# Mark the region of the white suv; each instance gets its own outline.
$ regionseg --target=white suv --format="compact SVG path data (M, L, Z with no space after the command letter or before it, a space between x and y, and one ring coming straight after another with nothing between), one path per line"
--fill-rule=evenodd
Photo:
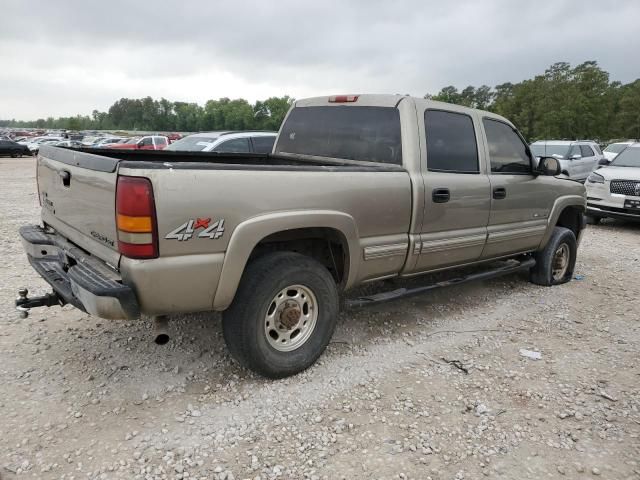
M174 151L210 152L229 153L255 153L262 154L271 153L275 140L277 136L277 132L252 131L240 132L228 132L207 132L192 134L177 141L168 146L165 150Z
M530 145L533 154L537 157L551 156L557 158L560 162L563 174L574 180L584 182L592 171L596 168L600 160L604 158L600 147L596 142L588 140L573 141L561 140L541 140L535 142Z
M587 217L589 223L596 224L603 218L607 217L628 220L640 221L640 143L635 143L630 145L614 158L608 166L599 169L590 174L585 185L587 192Z

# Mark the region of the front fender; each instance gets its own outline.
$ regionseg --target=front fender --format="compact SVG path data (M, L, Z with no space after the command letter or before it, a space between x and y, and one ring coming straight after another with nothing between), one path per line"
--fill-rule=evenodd
M548 219L548 226L539 246L538 249L543 249L546 245L550 238L554 227L557 223L560 216L563 210L568 207L577 207L584 212L586 211L586 200L585 196L579 195L566 195L557 198L555 201Z
M218 311L225 310L232 302L247 262L253 250L260 241L270 235L284 231L303 228L330 228L336 230L342 234L347 243L348 249L348 272L345 287L350 287L357 277L359 240L358 231L355 221L351 216L342 212L330 210L306 210L302 211L287 211L271 213L254 217L240 224L234 229L226 252L218 286L213 302L213 309Z

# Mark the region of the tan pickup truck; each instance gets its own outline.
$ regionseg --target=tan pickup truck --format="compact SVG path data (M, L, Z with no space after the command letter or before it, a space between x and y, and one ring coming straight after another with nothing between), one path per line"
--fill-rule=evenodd
M560 168L556 158L535 159L521 136L508 120L491 113L405 96L381 95L346 95L297 100L285 119L271 155L95 150L76 150L43 146L37 160L38 193L42 208L42 225L22 227L20 234L30 263L53 288L51 294L30 298L24 288L16 303L25 316L31 307L70 304L99 318L132 319L145 315L156 317L161 328L167 315L186 312L223 311L224 337L233 356L243 365L271 378L290 375L309 367L322 354L334 330L342 292L363 283L477 264L487 265L451 281L348 299L346 305L361 306L426 291L440 286L530 269L532 281L545 286L571 280L586 206L585 186L559 176Z

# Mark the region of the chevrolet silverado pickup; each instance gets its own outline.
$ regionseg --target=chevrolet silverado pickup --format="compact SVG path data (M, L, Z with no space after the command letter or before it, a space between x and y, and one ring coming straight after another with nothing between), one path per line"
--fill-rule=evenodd
M586 207L585 186L556 176L562 173L557 158L535 158L522 136L508 120L492 113L406 96L382 95L341 95L297 100L283 122L271 155L158 151L74 150L43 145L37 160L38 195L42 206L42 224L21 227L20 235L31 266L52 286L53 292L34 298L23 288L16 303L24 315L33 307L70 304L92 315L108 319L136 319L143 315L154 317L161 326L171 314L205 311L222 311L224 338L233 357L242 365L271 378L294 374L312 365L330 342L340 305L361 306L421 292L462 281L527 270L533 283L550 286L571 280ZM471 265L476 273L448 281L341 301L344 292L366 282L397 277L403 278Z

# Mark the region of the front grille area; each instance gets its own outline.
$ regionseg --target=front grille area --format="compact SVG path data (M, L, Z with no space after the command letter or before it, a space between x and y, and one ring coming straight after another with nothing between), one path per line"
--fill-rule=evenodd
M627 195L632 196L640 196L640 181L630 180L612 180L610 183L610 191L611 193Z

